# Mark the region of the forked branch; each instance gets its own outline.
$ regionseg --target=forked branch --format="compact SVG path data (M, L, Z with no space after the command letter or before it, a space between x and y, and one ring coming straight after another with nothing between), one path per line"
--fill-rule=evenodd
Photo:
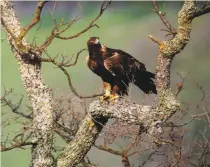
M100 9L99 13L96 17L96 18L93 19L86 28L74 35L67 37L60 36L60 34L55 36L60 39L67 40L75 38L79 36L84 33L90 29L95 26L95 27L99 28L98 25L95 24L96 21L101 17L105 10L109 8L111 4L111 1L105 2L107 1L103 1L103 2Z
M40 21L41 17L42 10L44 6L47 2L48 1L39 1L34 14L34 17L30 24L29 24L20 30L20 33L17 39L19 41L20 41L24 38L28 31L32 28Z
M74 62L72 63L71 64L69 60L65 60L64 56L61 62L57 62L55 59L59 56L58 55L53 58L50 57L47 53L48 52L44 52L47 54L48 58L43 58L41 59L43 63L44 62L50 62L56 65L57 66L68 67L75 66L77 63L78 59L80 55L83 51L87 50L88 49L84 49L80 50L77 54Z
M163 23L166 27L167 28L166 30L164 29L161 30L168 32L168 34L166 34L166 36L171 35L173 35L173 37L177 34L177 30L174 28L172 26L166 18L166 13L160 11L159 7L155 0L153 0L153 3L154 9L152 9L156 14L157 12L157 14Z
M39 48L39 50L44 51L51 43L54 39L55 38L64 39L62 40L67 40L75 38L86 32L90 29L94 27L100 28L99 27L99 26L94 23L102 16L102 15L106 9L108 9L111 3L111 1L105 2L107 1L103 1L103 2L100 9L99 14L90 22L88 26L76 34L68 37L61 36L61 34L62 34L68 30L72 25L80 19L80 17L77 17L73 20L66 23L65 24L63 18L58 24L58 22L54 16L53 12L55 7L54 5L54 7L52 11L51 10L51 15L54 21L55 25L54 29L52 30L50 35L49 35L44 43ZM62 29L60 29L64 26L67 26Z
M205 14L210 13L210 3L208 2L209 3L206 2L201 9L199 9L195 12L194 17L198 17Z
M87 49L84 49L82 50L79 52L78 52L75 62L71 64L65 63L63 62L59 63L54 60L56 59L53 59L48 55L49 58L48 59L44 59L43 57L42 61L45 62L50 62L57 66L65 75L67 77L68 83L70 89L74 94L75 95L81 99L84 98L92 98L97 97L103 95L103 93L91 95L89 96L83 96L78 93L77 92L75 88L73 87L72 83L71 78L68 72L64 67L69 67L75 65L77 62L77 60L80 54L81 53L85 50ZM46 52L45 52L46 54L48 53Z

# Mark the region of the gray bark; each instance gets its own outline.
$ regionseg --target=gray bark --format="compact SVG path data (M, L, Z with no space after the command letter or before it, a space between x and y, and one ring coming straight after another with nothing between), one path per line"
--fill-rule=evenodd
M32 155L31 166L43 166L48 167L52 166L51 149L53 138L53 117L54 103L52 99L52 90L48 86L43 83L41 75L41 63L39 60L39 55L35 53L24 52L25 48L29 48L29 45L25 39L22 40L22 49L17 43L16 39L21 31L21 26L19 20L14 11L13 4L9 1L3 1L1 7L1 22L5 30L8 41L15 56L19 67L19 69L23 84L30 101L33 108L33 138L32 142L34 143L32 147Z

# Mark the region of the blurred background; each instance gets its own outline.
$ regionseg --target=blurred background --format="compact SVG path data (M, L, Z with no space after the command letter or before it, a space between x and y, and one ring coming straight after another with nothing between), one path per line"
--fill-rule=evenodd
M91 29L77 38L70 40L63 40L55 39L46 52L53 57L58 54L62 54L70 57L77 54L81 49L86 48L86 42L90 36L96 36L100 38L100 42L111 48L121 49L130 54L145 64L149 71L154 72L158 50L157 45L148 38L148 35L152 35L160 41L171 37L165 37L166 33L160 30L165 28L158 15L151 10L153 6L152 2L112 2L111 8L106 11L96 23L100 28L95 27ZM197 111L197 107L203 95L196 85L199 84L205 92L205 98L202 103L203 107L209 107L210 79L210 22L210 14L194 19L190 41L184 50L175 57L171 69L171 85L173 92L177 91L177 84L182 81L178 73L187 78L184 84L184 90L179 94L178 99L183 103L183 107L190 107L188 112L193 113L197 112L202 113L202 108ZM58 20L64 19L66 21L73 19L77 16L83 17L71 27L64 35L69 36L74 34L85 28L93 18L97 16L100 8L101 2L78 2L74 1L70 2L67 1L63 2L56 2L54 14ZM25 104L30 104L24 90L19 73L17 63L11 51L2 28L2 48L1 53L2 81L1 85L2 95L4 92L4 87L8 89L13 87L15 94L12 98L15 102L19 99L21 95L24 95L24 103L21 107L22 110L26 110ZM90 95L99 92L103 89L101 79L90 71L87 66L85 59L88 54L86 51L82 53L76 66L67 69L71 76L73 84L78 93L85 95ZM56 97L66 94L69 90L66 77L62 72L49 63L43 63L42 67L43 79L46 84L50 85ZM37 32L38 25L27 34L27 39L30 43L34 42L34 35L37 45L41 45L54 27L54 23L49 11L53 6L55 2L48 2L44 8L42 15L42 24ZM2 153L2 166L9 167L25 167L29 166L30 160L30 149L16 149ZM13 5L23 27L31 21L37 2L17 1ZM89 153L91 159L102 167L110 166L121 166L120 157L111 155L98 150L92 149ZM173 27L177 28L177 15L182 6L183 2L158 2L160 9L165 12L168 19ZM21 124L12 122L15 115L10 112L9 108L3 107L1 113L6 113L1 120L7 119L11 121L10 125L2 129L2 141L6 138L8 133L10 137L20 130ZM138 88L133 87L131 96L133 100L140 104L144 101L149 104L154 98L153 96L145 98L142 92ZM197 137L198 132L204 128L207 122L198 120L192 122L189 126L190 130L189 137ZM133 163L138 164L139 160L134 158Z

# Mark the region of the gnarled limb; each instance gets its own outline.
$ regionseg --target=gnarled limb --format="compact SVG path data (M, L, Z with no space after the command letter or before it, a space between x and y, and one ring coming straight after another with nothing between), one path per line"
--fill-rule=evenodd
M39 60L40 55L34 53L26 52L22 52L23 48L27 48L29 45L24 38L21 41L22 45L17 45L16 40L20 34L22 29L19 20L14 11L13 4L9 1L3 1L1 7L1 21L5 30L9 43L18 63L19 68L23 84L25 88L33 109L33 138L32 142L34 143L32 149L32 157L31 166L44 166L48 167L52 166L52 162L51 151L53 136L53 111L56 107L52 98L52 90L48 86L43 83L41 75L41 63Z
M168 114L164 116L169 117L174 113L174 112L178 110L180 105L173 94L172 93L170 89L170 69L172 61L174 56L183 50L187 44L190 38L190 34L192 27L192 21L197 11L196 8L196 2L192 0L190 1L185 1L184 5L183 6L178 15L178 24L177 33L173 39L167 41L157 42L157 40L155 40L155 42L159 44L159 54L157 58L156 75L156 82L158 94L158 108L160 115L164 111L168 110ZM156 39L149 36L154 42L154 39Z
M98 118L93 119L90 115L86 115L86 116L83 121L82 121L78 131L75 136L74 140L70 142L64 151L59 157L57 162L57 166L60 167L65 167L74 166L81 162L94 143L102 129L105 124L108 120L108 119L102 116L98 116ZM96 121L96 122L94 121L95 119Z
M195 17L197 17L197 15L201 15L207 13L206 10L210 12L208 8L208 7L200 10L197 10L196 6L196 2L193 0L189 0L191 1L186 0L183 6L178 15L178 24L177 33L174 37L173 39L166 41L159 42L158 40L151 36L149 36L154 42L158 43L159 47L159 54L157 58L156 73L156 82L158 94L158 105L157 109L159 113L159 115L163 115L166 120L172 116L176 111L180 109L180 104L176 99L175 95L171 92L170 85L170 69L172 61L175 55L181 52L185 47L189 41L192 27L192 22ZM204 10L205 9L205 12L203 12Z
M58 160L58 167L73 166L77 165L84 157L94 143L106 122L108 121L108 118L116 118L121 119L130 123L139 124L141 125L142 123L146 126L155 128L156 126L154 119L155 116L153 115L152 107L148 106L143 106L136 104L132 104L125 100L121 100L116 103L112 105L104 103L105 104L101 104L100 101L95 101L91 103L89 109L89 113L82 122L76 135L73 141L71 141L67 147L61 155ZM154 109L154 114L157 112Z
M20 33L18 36L17 40L19 41L23 41L22 40L30 29L32 28L40 21L41 17L41 13L44 6L47 1L39 1L37 5L35 13L34 12L34 17L30 24L29 24L23 28L21 28Z

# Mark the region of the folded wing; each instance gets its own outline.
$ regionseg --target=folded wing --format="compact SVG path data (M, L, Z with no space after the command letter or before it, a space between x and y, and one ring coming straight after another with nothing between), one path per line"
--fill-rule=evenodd
M131 82L138 86L144 93L149 93L151 92L156 94L157 93L155 84L153 80L155 77L155 75L153 73L146 71L145 65L137 60L135 58L128 54L120 50L118 52L114 52L111 57L107 58L104 62L104 65L107 70L114 76L120 78L122 82L128 83Z

